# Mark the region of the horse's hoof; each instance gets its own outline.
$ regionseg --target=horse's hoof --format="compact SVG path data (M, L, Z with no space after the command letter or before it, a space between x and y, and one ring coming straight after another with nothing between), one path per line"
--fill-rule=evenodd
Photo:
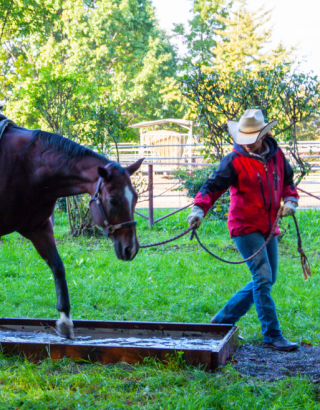
M63 322L62 323L58 321L56 323L57 330L59 335L62 337L73 340L75 339L73 326L71 326Z

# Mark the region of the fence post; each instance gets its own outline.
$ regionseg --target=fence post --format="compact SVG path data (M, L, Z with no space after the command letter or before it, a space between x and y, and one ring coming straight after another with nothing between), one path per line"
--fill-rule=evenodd
M149 228L152 228L154 219L153 210L153 165L148 165L148 182L149 200L149 219L148 217L149 223Z

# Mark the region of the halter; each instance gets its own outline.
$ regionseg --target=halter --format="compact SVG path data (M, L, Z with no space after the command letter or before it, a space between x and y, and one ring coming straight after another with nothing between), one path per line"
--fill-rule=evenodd
M134 226L136 226L137 222L135 221L129 221L114 225L110 224L107 218L106 213L100 198L100 190L102 181L102 177L100 175L94 195L92 197L89 202L89 207L95 201L100 211L101 216L103 220L103 224L105 229L107 232L107 236L111 235L117 230L126 228ZM105 168L106 169L113 164L109 163Z

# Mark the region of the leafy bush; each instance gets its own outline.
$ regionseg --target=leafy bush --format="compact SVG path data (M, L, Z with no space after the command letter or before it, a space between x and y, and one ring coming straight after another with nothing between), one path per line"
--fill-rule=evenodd
M95 225L92 220L90 210L88 206L89 201L90 197L86 194L82 195L74 196L66 198L66 206L67 210L70 233L73 236L103 236L103 231L99 226Z
M62 212L66 213L67 211L66 198L59 198L57 201L56 205L56 209L60 212Z
M211 166L213 167L203 167L190 171L186 169L179 169L174 173L176 177L180 179L182 186L176 189L181 191L186 189L187 193L187 196L194 198L197 194L210 175L215 171L217 167ZM219 199L209 211L209 214L215 219L226 219L228 212L230 201L230 195L228 190L226 193L222 195Z

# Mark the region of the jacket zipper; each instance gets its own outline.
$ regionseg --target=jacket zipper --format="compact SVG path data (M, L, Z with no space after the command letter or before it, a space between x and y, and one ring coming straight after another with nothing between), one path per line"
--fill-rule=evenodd
M264 166L266 173L267 180L268 184L269 194L270 201L269 202L269 208L268 212L269 222L269 233L271 229L271 189L268 173L268 169L266 164L264 164Z
M277 207L277 192L275 191L279 190L278 181L277 166L277 162L276 155L273 157L275 170L273 171L274 179L275 195L275 204Z
M275 206L277 206L277 192L276 192L278 188L277 185L278 187L277 180L277 176L275 171L273 171L274 179L275 193L274 191L275 199Z
M257 173L257 175L259 179L261 189L264 205L266 208L266 201L263 189L262 181L261 178L260 173Z

